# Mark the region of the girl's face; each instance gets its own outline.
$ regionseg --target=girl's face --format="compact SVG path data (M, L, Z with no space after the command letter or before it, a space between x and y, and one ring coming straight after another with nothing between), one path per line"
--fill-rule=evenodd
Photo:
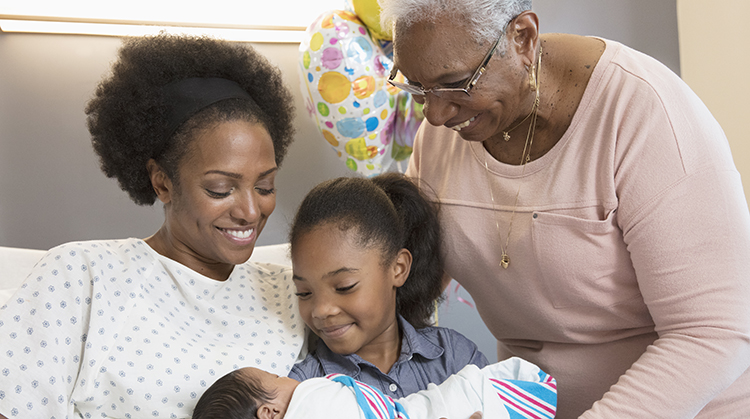
M382 261L382 252L379 247L363 248L356 242L356 227L342 232L335 223L327 223L314 229L298 238L292 247L292 262L301 316L314 333L320 337L333 352L340 354L357 354L364 359L370 360L368 354L379 354L401 344L396 314L396 290L406 281L411 263L411 254L403 248L393 262L384 267Z
M157 167L152 170L152 181L161 201L165 204L166 223L154 238L158 240L157 251L207 276L215 277L217 272L230 272L234 265L244 263L251 255L257 238L275 207L275 189L274 182L277 169L271 137L262 125L239 120L220 123L201 133L190 145L190 149L178 168L179 183L172 182Z

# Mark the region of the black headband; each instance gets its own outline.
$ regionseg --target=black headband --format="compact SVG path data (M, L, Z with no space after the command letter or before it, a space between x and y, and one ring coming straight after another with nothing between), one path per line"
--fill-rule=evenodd
M195 77L179 80L168 84L162 88L167 108L167 125L165 129L165 139L169 139L180 126L199 111L213 104L222 100L236 98L248 100L254 102L251 96L236 82L222 78L199 78Z

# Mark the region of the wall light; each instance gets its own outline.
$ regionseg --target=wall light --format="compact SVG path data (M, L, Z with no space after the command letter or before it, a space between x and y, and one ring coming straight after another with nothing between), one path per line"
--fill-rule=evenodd
M107 0L16 0L0 2L0 31L10 32L73 34L117 36L138 36L165 32L198 35L204 34L228 40L251 42L276 42L297 43L303 39L305 29L317 16L329 10L346 8L345 0L209 0L130 0L126 2Z

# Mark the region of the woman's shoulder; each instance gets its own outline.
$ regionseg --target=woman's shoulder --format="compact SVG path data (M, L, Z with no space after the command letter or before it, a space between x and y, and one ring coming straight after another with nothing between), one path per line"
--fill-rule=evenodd
M134 238L126 238L128 239L74 241L58 245L50 249L44 258L52 257L58 260L63 259L71 259L96 257L101 259L108 258L122 258L122 259L142 257L153 252L150 248L143 240Z
M293 282L292 267L274 263L256 262L250 260L240 265L237 265L229 278L243 281L248 280L266 290L263 286L268 286L268 290L282 290L287 291L285 294L296 292Z
M40 260L34 270L60 269L69 271L94 269L98 267L105 267L111 270L117 270L121 271L135 264L140 266L154 259L154 252L143 240L132 238L117 240L94 240L69 242L51 248Z

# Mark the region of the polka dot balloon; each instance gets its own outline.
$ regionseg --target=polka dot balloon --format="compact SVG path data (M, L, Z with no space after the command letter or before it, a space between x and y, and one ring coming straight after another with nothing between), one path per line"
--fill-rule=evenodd
M302 92L307 104L308 113L314 119L324 138L348 168L366 176L374 176L388 169L394 159L393 144L393 132L395 128L398 90L386 82L393 63L372 40L367 29L354 13L336 10L323 13L309 26L299 51L299 72ZM403 149L396 156L403 160Z

